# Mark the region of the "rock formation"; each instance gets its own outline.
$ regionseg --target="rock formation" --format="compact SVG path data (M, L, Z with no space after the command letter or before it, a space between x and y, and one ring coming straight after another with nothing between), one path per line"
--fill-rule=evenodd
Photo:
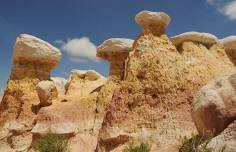
M67 80L63 78L59 77L51 77L51 79L54 83L57 89L59 95L64 95L66 90L65 91L65 86L67 82Z
M164 33L171 19L165 12L142 11L136 15L135 20L143 29L136 40L120 38L112 38L105 41L97 48L97 56L110 62L110 71L108 79L93 70L72 70L68 80L58 77L50 77L50 71L56 67L61 57L60 51L46 42L30 35L23 34L18 37L15 45L12 62L14 63L0 107L0 151L8 152L21 151L35 151L29 147L44 135L50 133L69 138L68 147L71 152L83 151L88 152L120 152L131 142L137 144L141 142L147 142L152 145L151 151L160 152L177 152L180 145L178 138L182 136L189 136L198 131L201 136L208 136L208 130L216 136L208 146L217 151L223 143L229 146L228 152L234 151L235 144L234 140L236 112L235 104L236 98L235 92L236 82L235 66L236 60L235 52L236 46L236 36L227 37L219 41L217 37L209 33L187 32L170 38Z
M173 37L170 38L172 39L170 39L175 46L177 46L183 43L184 42L188 42L186 41L201 43L208 46L208 45L212 45L218 43L218 41L219 41L217 37L211 34L207 33L191 32L187 32Z
M233 74L233 75L220 78L211 81L205 86L201 88L194 98L193 103L192 116L196 126L200 135L205 136L214 136L218 134L222 131L231 123L235 120L236 120L236 94L235 90L236 86L236 74Z
M130 39L118 38L112 38L102 42L104 43L97 47L97 56L110 62L110 68L109 79L114 79L123 80L124 77L125 61L128 56L130 51L131 51L132 47L134 41Z
M236 36L230 36L225 38L220 40L221 44L222 43L225 48L226 52L230 58L231 61L235 64L236 64L236 52L235 54L236 50L235 52L236 48Z
M151 32L153 34L157 36L159 36L165 33L165 30L166 28L169 24L171 20L171 19L166 13L162 12L153 12L144 10L144 11L139 12L135 17L135 19L136 23L143 27L142 32L144 33L142 34Z
M129 53L132 49L133 43L134 41L130 39L120 38L110 38L102 43L97 49L97 56L101 58L110 62L110 70L108 80L105 85L101 88L101 90L98 95L97 104L97 112L98 110L97 119L97 125L98 124L97 128L100 128L101 123L102 123L105 112L105 110L110 103L115 90L119 88L119 84L124 78L125 74L126 60L129 54Z
M66 95L75 96L79 98L87 97L88 95L97 89L105 84L107 80L106 79L105 77L93 70L84 71L80 70L72 70L68 81L66 85Z
M100 152L109 151L121 151L123 145L131 141L141 141L145 140L152 143L152 151L162 151L171 147L179 144L176 139L181 136L190 135L195 132L195 128L191 119L190 106L193 96L200 87L204 85L215 76L231 74L234 70L234 66L228 58L222 45L218 43L214 36L215 43L211 42L204 43L198 39L200 33L195 33L196 37L183 39L176 44L173 37L172 42L165 34L165 29L168 25L170 21L170 17L166 14L162 12L157 12L141 11L135 18L137 23L141 25L143 29L141 33L134 43L133 48L127 60L124 81L120 81L120 88L114 94L111 103L108 107L99 135L98 145L96 151ZM203 34L203 37L210 38L209 35Z
M12 141L12 147L17 146L17 149L27 148L22 144L17 143L23 141L27 141L33 136L27 131L32 128L37 111L39 100L36 90L36 86L41 80L50 80L50 71L55 68L60 60L61 54L59 50L48 43L40 39L30 35L25 34L21 34L17 39L15 44L13 56L12 61L14 65L11 72L4 94L0 107L0 131L1 141ZM19 134L10 134L9 136L9 131L13 131ZM16 145L23 145L19 146ZM18 133L21 132L21 134Z
M235 121L229 125L226 129L217 136L211 140L207 146L209 148L213 151L211 152L235 152L236 150L236 121Z
M40 100L40 105L43 106L48 106L52 104L52 100L57 98L58 96L57 88L56 87L53 81L41 81L37 84L36 88L38 95L38 96Z
M107 81L105 77L93 70L84 71L80 70L72 70L68 81L66 85L66 94L57 98L57 99L53 101L51 106L41 108L37 115L36 124L32 130L33 135L34 139L40 138L42 136L46 134L51 133L58 135L65 135L70 138L69 143L69 148L71 152L74 152L86 150L89 152L96 148L98 130L101 125L96 123L101 122L101 120L97 121L97 98L99 92L101 88ZM59 112L55 115L56 110ZM84 143L85 142L91 142L93 143Z

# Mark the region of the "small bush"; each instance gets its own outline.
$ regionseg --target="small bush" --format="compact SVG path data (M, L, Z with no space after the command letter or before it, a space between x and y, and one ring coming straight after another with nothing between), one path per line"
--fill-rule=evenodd
M181 137L179 138L181 139L179 139L182 144L181 148L180 148L179 152L212 152L212 149L211 149L207 147L211 139L212 138L204 139L198 135L192 135L192 137L190 138L185 137L187 136ZM226 148L226 146L225 146L218 152L224 152Z
M138 146L133 145L135 144L131 144L124 149L123 152L150 152L151 150L151 145L147 143L142 143Z
M40 139L33 144L32 147L36 150L40 151L41 152L67 152L67 147L68 139L67 139L64 137L60 137L53 134L49 134L47 135L41 139Z

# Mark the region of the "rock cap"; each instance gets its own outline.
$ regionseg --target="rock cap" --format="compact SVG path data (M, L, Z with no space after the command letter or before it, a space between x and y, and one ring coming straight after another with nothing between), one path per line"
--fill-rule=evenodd
M171 20L170 15L169 17L166 13L162 12L153 12L145 10L140 12L135 16L135 19L136 23L140 25L145 27L150 26L163 26L165 28L168 26Z
M122 38L110 38L102 43L101 45L97 47L97 56L103 59L111 61L113 59L119 54L120 55L128 55L130 51L132 51L134 40L130 39Z
M16 42L14 47L14 51L12 60L13 64L15 64L23 62L29 62L42 64L46 64L51 68L53 69L59 62L61 57L61 53L59 49L56 48L47 42L44 41L38 38L31 35L26 34L22 34L17 37Z
M192 31L188 32L186 32L178 35L176 36L171 37L170 39L175 46L176 46L184 42L189 41L201 43L207 45L212 45L216 43L218 43L218 38L215 36L209 33L204 33Z
M220 41L224 46L226 50L236 50L236 36L232 36L234 35L230 36L229 36L225 38L220 40Z

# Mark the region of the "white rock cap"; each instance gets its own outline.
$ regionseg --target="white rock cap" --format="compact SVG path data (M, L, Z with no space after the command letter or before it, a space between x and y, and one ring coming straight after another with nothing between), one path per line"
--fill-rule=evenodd
M49 67L54 68L60 62L61 54L60 50L56 48L47 42L44 41L36 37L26 34L21 34L21 35L17 37L14 49L13 58L12 57L13 64L15 64L21 62L30 62L42 64L48 64Z
M102 43L101 45L97 47L97 56L103 59L110 60L119 54L122 55L120 54L128 55L129 52L132 51L134 40L130 39L122 38L110 38Z
M171 20L170 15L169 17L166 13L162 12L153 12L145 10L140 12L135 16L135 19L136 23L140 25L145 27L152 26L163 26L165 28L168 26Z
M189 41L201 43L207 45L212 45L216 43L218 43L218 38L215 36L211 34L207 33L203 33L192 31L190 32L182 33L182 34L175 36L171 37L170 39L175 46L176 46L184 42Z
M220 40L220 41L224 46L226 50L236 50L236 36L229 36L225 38Z

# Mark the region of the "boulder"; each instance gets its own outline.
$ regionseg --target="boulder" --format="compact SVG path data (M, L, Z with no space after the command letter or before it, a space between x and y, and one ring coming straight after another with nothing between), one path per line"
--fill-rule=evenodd
M183 43L184 42L195 42L203 44L210 46L214 44L218 43L218 41L219 41L217 37L209 33L203 33L192 31L190 32L182 33L182 34L175 36L171 37L170 39L172 43L176 46L177 46Z
M234 75L222 77L211 81L206 85L200 89L198 93L195 96L192 105L192 117L195 124L198 130L199 134L205 137L209 136L213 136L217 135L222 131L232 122L236 119L236 94L235 90L236 86L236 74L232 74Z
M109 79L113 79L122 80L124 77L124 75L125 61L128 56L130 51L132 50L133 44L134 41L130 39L120 38L112 38L105 41L99 46L97 48L97 56L110 62L110 68Z
M67 82L67 80L63 78L59 77L51 77L51 79L54 83L56 87L58 93L62 95L64 95L66 90L65 91L65 86Z
M234 121L222 132L217 136L212 139L211 140L208 144L207 147L213 151L211 152L235 152L236 150L236 121Z
M57 88L56 87L54 82L52 81L42 81L38 83L36 87L37 92L40 100L40 105L43 106L47 106L52 104L52 100L57 98L58 96Z

